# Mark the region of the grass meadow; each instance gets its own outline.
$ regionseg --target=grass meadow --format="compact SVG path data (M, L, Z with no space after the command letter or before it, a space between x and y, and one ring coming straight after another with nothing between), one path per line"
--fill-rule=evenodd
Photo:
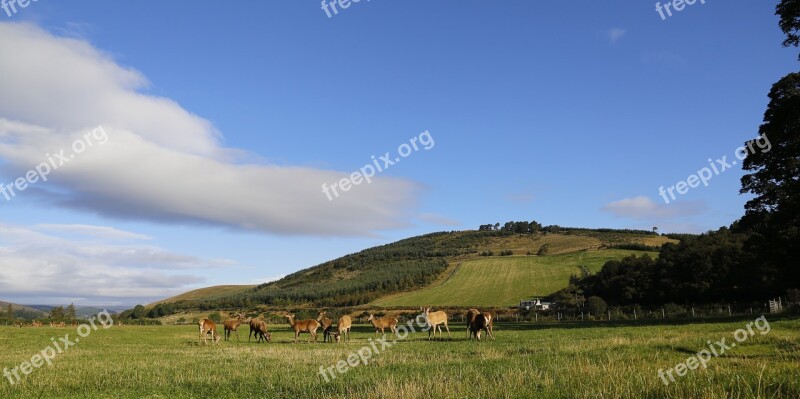
M496 341L466 341L464 325L451 325L452 339L428 342L427 333L418 332L373 356L368 366L360 365L326 383L319 373L320 366L330 367L366 345L374 333L366 326L356 326L352 341L346 344L292 344L292 335L286 326L270 326L274 336L271 344L247 343L248 327L239 332L241 340L205 346L199 344L195 326L129 326L100 329L57 357L52 367L43 366L13 386L5 378L0 384L0 397L91 398L205 398L264 397L287 398L467 398L653 398L676 397L707 398L800 398L800 319L770 320L770 332L764 336L758 333L721 356L710 360L707 369L698 368L666 387L657 374L659 368L668 369L708 346L706 342L726 338L731 343L734 332L753 319L728 320L698 324L646 325L595 323L577 324L530 324L498 323L495 327ZM75 336L74 328L24 328L0 327L0 367L13 368L51 344L51 337Z
M454 272L450 278L422 289L383 297L372 304L383 307L402 306L428 306L434 303L438 306L489 307L508 306L518 304L520 300L538 296L546 296L566 287L571 275L581 275L580 265L584 266L592 273L599 271L607 261L621 259L627 256L650 254L653 258L659 255L654 252L612 249L608 250L585 251L542 257L532 256L482 257L464 261Z

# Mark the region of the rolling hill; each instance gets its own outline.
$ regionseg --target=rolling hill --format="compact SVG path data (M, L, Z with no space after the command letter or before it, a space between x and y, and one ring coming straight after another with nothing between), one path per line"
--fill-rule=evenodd
M449 295L472 290L482 274L494 274L501 279L487 287L485 297L478 296L468 300L488 300L492 303L510 304L530 295L548 294L565 286L570 275L579 273L578 263L596 271L606 260L619 259L635 249L655 248L675 240L648 232L604 229L561 228L557 226L549 231L534 233L513 233L506 231L458 231L427 234L364 250L292 274L280 280L253 287L229 286L205 288L160 301L155 304L172 304L174 309L219 308L236 308L262 305L271 306L347 307L371 304L413 304L434 299L453 302ZM524 256L537 253L545 244L549 249L547 257ZM539 288L530 286L531 279L540 279L546 276ZM506 293L497 292L503 284L515 287ZM463 261L468 267L454 274L454 269ZM480 256L510 252L512 257ZM626 247L625 251L607 252L621 246ZM443 281L451 275L453 279L445 285ZM452 291L437 291L444 286Z
M45 315L45 312L35 308L28 306L11 303L13 309L15 314L20 315L20 312L26 313L26 318L31 317L41 317ZM3 313L3 317L5 317L5 313L9 304L9 302L0 301L0 313Z
M516 304L522 299L527 299L549 295L567 286L570 276L582 274L582 265L592 273L597 272L608 261L621 259L627 256L649 254L654 257L658 254L653 252L612 249L584 251L552 256L533 256L489 257L467 260L460 263L449 277L441 282L419 290L386 296L375 301L371 304L379 307L420 306L432 305L441 306L461 306L465 307L508 306Z
M223 297L242 294L249 290L255 289L256 285L222 285L220 286L215 286L202 288L187 292L176 296L152 303L148 307L159 304L172 303L183 301L187 301L210 300Z

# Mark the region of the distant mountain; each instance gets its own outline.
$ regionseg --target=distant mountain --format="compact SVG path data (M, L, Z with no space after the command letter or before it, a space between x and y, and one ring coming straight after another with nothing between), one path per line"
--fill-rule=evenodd
M76 306L76 316L79 318L88 318L101 312L106 310L113 314L129 309L131 307L125 306L99 306L95 307L81 306ZM50 313L55 306L51 305L28 305L27 307L37 310L44 313ZM69 305L60 305L65 308Z

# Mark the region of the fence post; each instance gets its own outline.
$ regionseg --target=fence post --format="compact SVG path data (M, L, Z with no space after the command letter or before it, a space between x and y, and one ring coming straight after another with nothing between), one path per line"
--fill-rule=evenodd
M608 314L608 319L610 322L611 318L611 314L609 309Z
M636 321L637 319L636 311L635 309L633 310L634 318Z
M691 308L692 312L692 316L694 319L695 315L695 311L693 307Z
M728 305L728 310L729 316L732 316L730 305Z
M663 308L662 309L662 319L665 319L665 312Z

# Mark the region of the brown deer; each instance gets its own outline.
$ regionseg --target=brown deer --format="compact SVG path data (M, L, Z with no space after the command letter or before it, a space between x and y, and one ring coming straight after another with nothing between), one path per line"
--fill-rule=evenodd
M337 324L337 333L341 336L345 338L345 342L350 340L350 331L352 327L352 320L350 316L345 315L340 317Z
M448 318L446 313L443 311L430 312L430 308L424 308L424 315L429 327L429 341L431 338L432 333L435 339L436 329L438 325L443 324L448 332L448 338L451 337L448 325ZM441 329L439 326L440 330L440 336L441 334Z
M475 309L469 309L466 316L467 326L466 331L467 329L467 337L469 340L472 336L472 325L476 316L481 313L479 310Z
M379 329L381 333L383 335L385 335L384 329L389 328L392 333L396 333L396 327L398 323L398 319L391 317L377 318L370 314L369 315L368 321L370 321L375 329L376 335L377 337Z
M482 313L487 322L485 329L487 333L488 336L493 340L495 339L493 333L493 323L494 319L493 315L489 312L484 312Z
M204 319L198 322L198 326L199 324L200 337L204 342L207 346L207 339L209 334L211 334L213 343L217 343L222 337L218 334L216 324L212 320Z
M259 326L263 321L260 317L258 318L251 318L249 322L250 330L248 338L248 342L250 342L251 337L255 336L258 340L259 336L258 334L259 330Z
M235 319L229 319L224 322L224 329L225 341L228 341L232 332L236 333L237 341L239 341L238 330L242 323L244 322L245 318L243 314L239 313Z
M471 332L477 340L477 341L481 341L481 332L485 329L488 334L489 328L488 330L489 321L485 315L485 313L478 313L475 317L470 327L471 328Z
M323 343L328 342L328 340L331 340L332 327L333 323L333 319L325 317L327 312L323 311L318 314L317 321L321 323L321 327L323 331Z
M314 320L307 320L295 321L295 314L287 314L283 316L288 320L291 327L295 334L295 339L294 343L296 344L301 333L310 333L309 342L313 336L315 343L317 340L317 330L321 325L318 321Z
M255 334L256 338L258 339L257 343L261 343L262 341L266 341L267 343L271 342L271 335L268 331L267 324L264 320L256 319L253 322L251 319L251 333Z

